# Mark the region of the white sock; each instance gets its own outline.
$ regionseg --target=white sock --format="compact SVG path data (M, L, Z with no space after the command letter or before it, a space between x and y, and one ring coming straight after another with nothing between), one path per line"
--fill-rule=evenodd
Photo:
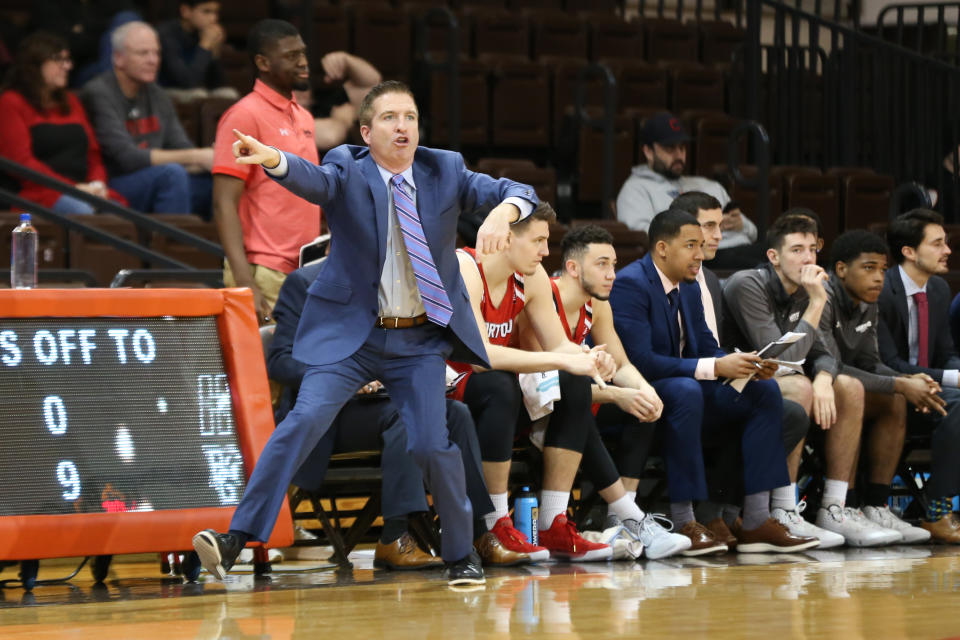
M797 508L796 497L796 482L786 486L778 487L772 490L771 497L771 509L779 508L788 511L793 511Z
M542 490L540 499L538 525L541 531L551 528L553 522L557 515L566 513L569 497L569 492L565 491L558 491Z
M845 505L845 500L848 488L848 482L844 481L831 479L827 478L825 481L824 492L822 500L822 505L826 508L833 504L843 508Z
M643 512L636 503L631 500L629 495L625 495L608 504L608 512L613 513L622 521L628 519L640 522L644 516Z
M632 491L628 490L624 492L631 502L635 503L636 501L637 493L636 489Z
M488 529L492 529L498 520L503 517L508 515L508 493L505 492L501 494L489 494L494 507L494 511L483 516Z

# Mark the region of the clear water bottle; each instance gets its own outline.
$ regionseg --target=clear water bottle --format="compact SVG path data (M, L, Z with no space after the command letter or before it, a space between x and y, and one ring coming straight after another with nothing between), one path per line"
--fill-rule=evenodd
M20 217L20 224L12 231L11 258L11 287L15 289L29 289L36 288L38 265L37 259L38 245L38 238L36 230L31 221L30 213L22 213Z
M523 486L520 494L515 498L514 505L514 524L517 530L524 534L531 543L535 545L538 543L538 519L539 513L537 496L527 486Z

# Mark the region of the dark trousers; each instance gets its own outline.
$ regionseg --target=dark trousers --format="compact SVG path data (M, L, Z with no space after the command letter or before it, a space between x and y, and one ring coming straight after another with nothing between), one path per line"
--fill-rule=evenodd
M206 219L210 219L212 195L212 176L208 173L190 174L181 164L169 163L144 168L133 172L112 177L109 181L109 186L124 196L128 201L131 208L144 213L193 213Z
M749 382L741 393L716 381L705 381L679 377L661 379L651 383L664 402L664 412L658 427L663 429L663 443L671 502L708 499L702 447L702 436L712 440L716 433L738 435L743 453L742 477L746 494L753 494L789 484L782 439L783 403L779 388L773 380Z
M722 432L715 432L711 438L705 437L703 442L705 468L708 487L709 499L715 502L729 504L741 504L743 495L743 484L740 472L743 462L740 439L726 437ZM783 419L781 436L785 457L806 437L811 421L800 404L784 398L783 403Z
M463 462L458 447L451 443L446 425L445 386L445 360L451 350L446 330L429 323L422 326L398 330L372 329L363 346L350 357L335 363L309 367L301 385L295 406L272 434L258 460L231 523L230 529L246 532L261 542L269 537L293 476L328 430L341 409L361 385L372 379L381 380L390 392L390 401L398 411L407 436L407 449L421 470L442 522L442 555L446 561L456 561L466 556L472 548L473 517L470 502L467 497Z
M413 459L407 452L407 435L398 413L385 397L357 397L345 405L329 430L322 438L293 478L293 484L309 490L319 489L322 485L332 454L360 451L381 450L382 484L382 517L386 519L428 510L422 473ZM448 399L446 403L446 419L451 441L457 445L462 454L468 496L476 515L489 513L493 508L483 478L476 432L468 409L462 403Z
M931 453L932 457L930 478L925 491L929 498L951 497L960 494L960 389L952 388L944 388L941 395L946 401L947 416L921 414L913 411L908 411L908 429L913 430L921 430L932 431Z

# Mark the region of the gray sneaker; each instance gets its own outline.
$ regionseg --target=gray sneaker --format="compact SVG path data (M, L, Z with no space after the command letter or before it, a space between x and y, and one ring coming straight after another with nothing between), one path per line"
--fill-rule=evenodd
M818 549L825 549L842 546L845 541L843 536L838 533L822 528L808 522L800 515L806 507L805 501L800 501L795 510L787 511L781 508L773 508L770 516L786 527L791 534L801 537L816 537L820 542Z
M630 519L624 520L622 524L630 533L643 543L647 558L654 560L675 555L690 548L691 540L686 536L670 532L674 524L662 514L647 514L640 522ZM664 522L669 528L662 526L657 520Z
M841 535L849 547L867 547L884 545L897 541L889 534L894 533L878 527L867 521L860 513L859 517L854 517L854 510L859 514L859 510L846 509L834 504L818 509L816 525L821 528Z

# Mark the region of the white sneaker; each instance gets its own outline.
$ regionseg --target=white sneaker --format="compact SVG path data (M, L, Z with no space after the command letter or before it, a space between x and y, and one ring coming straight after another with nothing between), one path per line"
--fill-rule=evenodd
M672 522L661 514L648 514L639 522L629 519L623 521L624 527L634 535L643 543L646 557L653 560L667 557L677 554L690 548L693 543L689 537L671 532ZM661 520L668 524L670 529L665 528L656 520Z
M886 544L897 544L903 542L904 538L903 534L897 530L884 527L871 520L867 519L862 510L858 508L848 507L844 507L844 513L845 517L852 519L863 525L874 529L886 535L887 539Z
M887 530L878 528L860 515L859 519L852 517L847 513L859 510L845 509L836 504L832 504L827 507L820 507L815 524L820 528L841 535L848 546L857 547L864 547L884 545L895 541Z
M786 527L792 535L800 537L816 537L820 542L818 549L832 548L843 545L845 541L842 535L817 526L807 521L800 515L806 507L805 501L801 501L794 510L788 511L781 508L775 508L771 510L771 517Z
M903 537L903 543L908 544L924 543L929 541L931 537L931 533L925 529L911 525L901 519L890 510L889 506L885 505L881 507L871 506L865 506L863 509L864 516L872 522L884 528L893 530L899 532Z

